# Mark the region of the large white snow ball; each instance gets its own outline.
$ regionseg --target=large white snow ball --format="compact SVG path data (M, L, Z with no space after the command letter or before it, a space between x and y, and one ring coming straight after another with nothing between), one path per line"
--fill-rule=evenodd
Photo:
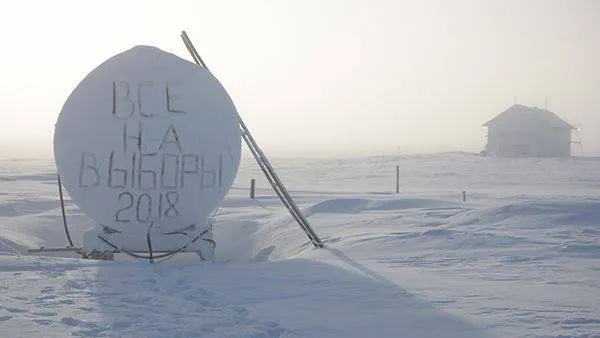
M75 203L88 215L99 223L124 232L145 232L150 224L166 232L205 222L208 216L221 202L231 186L239 168L241 141L235 108L225 89L208 71L174 55L150 46L137 46L107 60L84 78L66 101L56 124L54 139L54 151L57 168L65 186Z

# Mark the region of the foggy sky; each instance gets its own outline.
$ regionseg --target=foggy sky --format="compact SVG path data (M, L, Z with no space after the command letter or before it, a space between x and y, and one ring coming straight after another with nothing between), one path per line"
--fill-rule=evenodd
M260 145L269 153L288 155L335 151L346 154L395 154L398 148L404 153L452 150L478 151L484 147L486 130L481 125L515 103L544 108L546 96L550 110L580 128L585 155L600 153L600 1L321 1L122 1L13 1L3 4L0 13L0 87L2 102L0 132L0 154L4 155L23 149L51 153L54 124L65 100L81 79L106 59L135 45L149 44L191 60L179 37L180 30L186 30L213 73L225 87ZM579 147L574 145L572 154L579 155Z

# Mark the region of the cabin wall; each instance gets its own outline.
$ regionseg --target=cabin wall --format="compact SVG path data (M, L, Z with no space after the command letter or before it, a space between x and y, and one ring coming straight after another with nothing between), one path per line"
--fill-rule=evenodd
M571 155L571 130L565 129L553 128L552 133L549 137L548 143L550 147L548 154L548 156L559 157L565 157Z
M571 138L571 131L567 129L549 127L536 121L529 121L524 119L518 123L510 123L499 121L488 126L488 139L487 152L498 156L515 157L561 157L570 156Z

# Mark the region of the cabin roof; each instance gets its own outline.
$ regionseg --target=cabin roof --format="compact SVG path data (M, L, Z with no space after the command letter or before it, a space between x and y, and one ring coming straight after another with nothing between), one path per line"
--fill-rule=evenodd
M518 120L523 117L530 117L553 128L570 129L577 129L572 125L565 121L552 112L541 108L524 106L524 105L515 104L492 119L482 125L488 127L501 120Z

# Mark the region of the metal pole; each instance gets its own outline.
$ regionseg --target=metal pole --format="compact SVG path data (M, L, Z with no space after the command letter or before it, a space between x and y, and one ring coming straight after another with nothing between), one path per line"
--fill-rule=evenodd
M314 231L289 194L283 183L278 176L262 151L258 146L242 119L240 115L236 112L237 119L240 126L242 136L258 163L265 176L284 205L299 225L304 231L315 247L323 247L323 243ZM182 31L181 36L186 46L197 64L210 71L199 55L185 31Z
M250 197L251 199L255 199L255 179L251 179L250 190Z
M208 71L208 68L191 42L191 40L185 31L181 31L181 36L185 43L187 47L189 45L188 49L192 55L196 60L197 57L197 63L199 63L202 67L207 69Z

